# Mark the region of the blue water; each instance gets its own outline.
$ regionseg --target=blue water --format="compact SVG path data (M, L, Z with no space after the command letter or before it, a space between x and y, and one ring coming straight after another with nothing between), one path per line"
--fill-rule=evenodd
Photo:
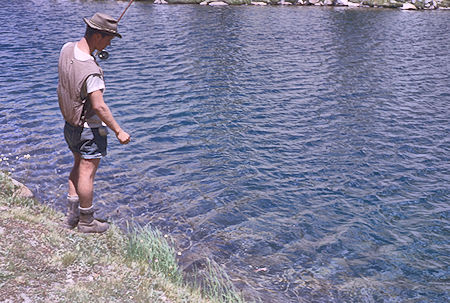
M131 220L138 224L151 224L169 234L176 240L182 266L187 267L206 256L221 265L248 298L265 302L445 302L449 295L450 90L449 11L404 12L396 10L299 7L205 7L194 5L161 6L137 2L128 11L119 27L124 39L113 40L110 59L101 63L106 75L107 89L105 98L121 125L132 134L132 143L123 147L110 135L108 156L103 160L96 179L95 201L102 214L121 224ZM28 185L42 201L63 210L66 182L72 159L62 136L63 122L59 112L56 96L58 51L65 42L78 39L84 32L83 18L101 10L118 17L128 3L109 1L17 1L2 2L0 41L0 169L12 171L13 176Z

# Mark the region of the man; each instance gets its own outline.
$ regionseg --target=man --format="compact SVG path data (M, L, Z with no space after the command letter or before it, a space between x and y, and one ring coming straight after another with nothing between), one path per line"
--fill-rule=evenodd
M65 224L68 228L75 228L78 224L78 230L83 233L101 233L106 231L109 227L108 223L94 219L94 212L92 204L93 196L94 178L101 159L106 156L107 138L107 127L113 131L121 144L128 144L131 136L121 128L114 118L103 98L105 87L102 70L92 54L96 51L101 51L108 46L114 37L122 37L117 31L117 21L107 14L95 13L91 19L83 18L87 26L84 37L77 42L66 43L61 49L58 67L59 80L58 85L58 102L65 121L64 133L65 139L74 157L74 164L69 176L68 209L68 214Z

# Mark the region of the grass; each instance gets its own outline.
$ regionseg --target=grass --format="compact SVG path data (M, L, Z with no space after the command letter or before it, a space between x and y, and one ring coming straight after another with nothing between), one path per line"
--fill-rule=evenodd
M208 274L186 281L177 263L177 254L169 237L150 227L129 227L126 233L114 225L104 234L84 234L61 228L64 216L51 208L32 199L19 196L17 186L13 185L7 174L0 173L0 302L167 302L245 302L236 291L227 276L215 266L209 263Z
M230 278L214 263L208 260L206 267L205 274L196 274L196 278L194 281L194 288L198 289L202 289L202 294L208 298L216 302L245 302L242 298L235 290L230 282Z

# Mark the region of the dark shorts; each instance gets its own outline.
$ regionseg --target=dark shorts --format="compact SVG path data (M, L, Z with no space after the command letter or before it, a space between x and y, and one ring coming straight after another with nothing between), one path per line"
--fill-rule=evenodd
M99 128L91 128L75 127L66 122L64 129L64 136L70 150L75 153L79 153L83 159L97 159L106 156L107 152L107 136L102 136L99 132Z

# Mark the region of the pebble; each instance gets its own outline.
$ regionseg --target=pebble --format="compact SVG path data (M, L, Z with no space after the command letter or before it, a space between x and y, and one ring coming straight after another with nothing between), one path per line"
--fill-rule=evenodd
M32 301L26 294L22 293L20 295L23 300L22 303L32 303Z

